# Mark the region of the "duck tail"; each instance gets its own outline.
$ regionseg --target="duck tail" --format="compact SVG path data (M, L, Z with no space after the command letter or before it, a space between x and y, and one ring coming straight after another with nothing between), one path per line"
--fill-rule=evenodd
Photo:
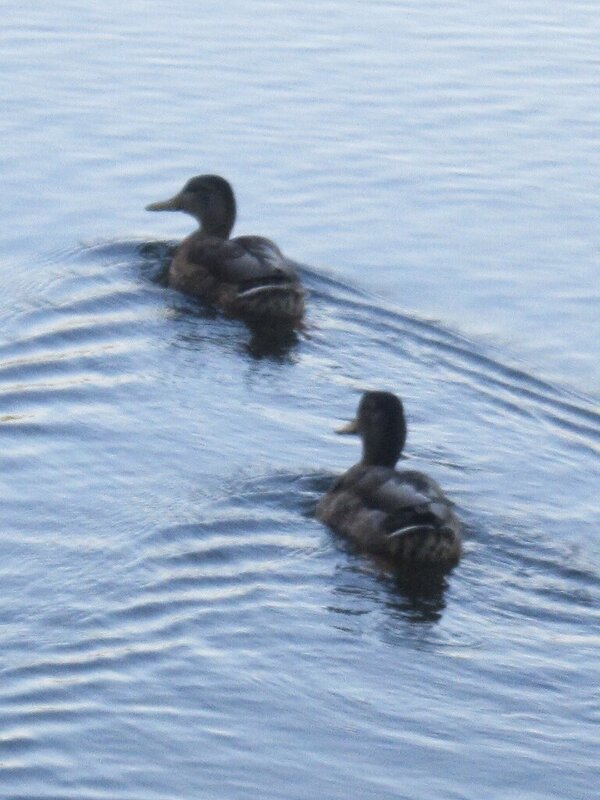
M423 523L412 525L397 529L388 535L388 540L391 553L397 559L406 564L411 563L417 565L437 567L438 566L450 567L458 563L461 553L460 541L455 531L449 527Z
M296 324L301 321L304 311L304 292L299 286L292 284L273 283L253 287L239 292L229 305L229 309L233 313L244 317L273 318Z

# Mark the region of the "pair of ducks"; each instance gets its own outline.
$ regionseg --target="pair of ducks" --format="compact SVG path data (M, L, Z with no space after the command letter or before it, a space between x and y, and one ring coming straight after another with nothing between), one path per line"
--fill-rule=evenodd
M363 550L389 558L400 568L409 571L431 568L444 571L455 566L461 555L460 524L451 503L434 480L417 471L397 471L395 467L405 443L406 425L402 402L389 392L371 391L362 395L356 419L337 432L358 434L362 439L362 459L336 480L317 505L316 516ZM221 308L225 313L251 321L272 322L292 328L301 328L305 294L294 268L272 241L258 236L229 237L235 221L236 205L232 188L226 180L216 175L202 175L190 179L180 192L168 200L147 205L149 211L182 211L196 218L200 227L178 246L169 268L169 285L188 294L197 296Z

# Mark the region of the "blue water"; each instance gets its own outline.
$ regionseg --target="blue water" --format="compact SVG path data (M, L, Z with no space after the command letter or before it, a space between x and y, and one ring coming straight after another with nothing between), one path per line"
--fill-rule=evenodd
M336 799L505 798L590 800L600 780L598 686L600 643L600 366L598 255L600 18L595 4L431 2L145 2L4 5L0 49L3 209L0 230L0 571L3 590L0 636L0 795L21 800ZM441 481L465 523L465 557L443 587L417 595L407 593L382 566L350 550L311 516L329 479L357 459L357 444L332 435L366 387L392 389L404 398L409 424L407 461ZM190 231L190 219L146 214L143 209L201 171L224 174L235 186L240 211L236 232L268 235L299 263L308 290L308 336L270 350L246 329L163 286L169 244Z

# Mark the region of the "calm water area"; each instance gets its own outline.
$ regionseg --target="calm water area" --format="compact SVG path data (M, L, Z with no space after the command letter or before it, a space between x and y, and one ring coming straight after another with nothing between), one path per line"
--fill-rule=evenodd
M370 3L302 0L20 3L4 0L0 33L2 220L0 224L0 797L7 800L432 800L591 800L600 786L600 210L600 7L597 2L378 0ZM442 586L411 593L385 567L354 551L312 517L315 503L334 476L358 460L358 443L332 432L352 415L364 388L391 389L404 399L409 427L405 465L431 473L455 501L465 527L465 558ZM258 339L245 327L164 286L170 249L194 226L190 217L145 213L145 204L172 195L190 176L208 172L224 175L235 187L239 213L235 232L268 235L297 263L308 291L307 334L278 347Z

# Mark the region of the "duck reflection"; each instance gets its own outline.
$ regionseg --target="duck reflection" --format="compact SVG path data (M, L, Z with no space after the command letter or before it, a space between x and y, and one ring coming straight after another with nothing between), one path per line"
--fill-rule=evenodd
M446 606L445 593L448 588L447 575L435 570L411 573L398 567L392 560L353 552L351 546L346 543L340 543L348 558L358 560L340 566L336 571L334 593L335 601L327 605L329 611L342 617L355 617L371 613L375 606L382 607L392 616L411 623L434 623L440 620Z

